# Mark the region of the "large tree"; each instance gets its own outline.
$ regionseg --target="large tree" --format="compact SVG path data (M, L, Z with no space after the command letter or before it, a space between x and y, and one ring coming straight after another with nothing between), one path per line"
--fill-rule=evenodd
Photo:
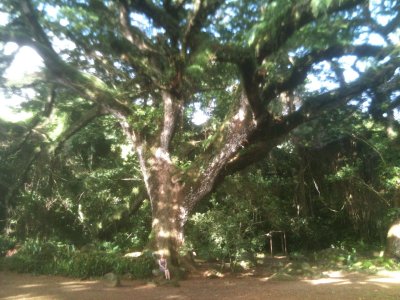
M41 77L28 85L43 89L43 84L49 85L47 97L43 97L42 116L52 108L80 107L61 135L51 141L56 154L68 138L97 117L106 114L113 116L137 156L152 209L152 230L156 248L170 257L176 264L177 250L183 241L183 227L196 206L227 176L265 157L272 148L280 144L294 129L328 111L344 105L357 109L368 104L372 114L382 119L392 116L399 103L399 1L329 0L270 1L248 0L227 1L213 0L80 0L5 0L0 5L3 17L8 18L0 28L1 44L10 42L33 48L43 59L45 69ZM209 115L207 122L197 126L193 120L193 113L199 109ZM7 56L3 54L2 69L6 69L16 52ZM306 85L314 77L322 83L318 89ZM352 79L347 75L352 69Z

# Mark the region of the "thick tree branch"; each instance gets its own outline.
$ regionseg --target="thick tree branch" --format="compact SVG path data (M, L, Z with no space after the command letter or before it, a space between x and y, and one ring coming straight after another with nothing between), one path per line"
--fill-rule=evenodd
M161 27L165 29L169 36L173 38L176 38L179 32L179 25L177 21L162 8L157 6L149 0L128 0L129 7L134 11L138 11L146 15L150 19L152 20L157 27Z
M236 64L241 72L243 85L245 89L254 114L259 119L266 105L281 93L285 91L292 90L297 86L304 81L313 65L314 64L326 60L352 54L358 57L367 57L374 56L378 58L382 58L393 50L393 47L388 47L383 49L379 46L367 45L359 45L355 46L351 45L335 45L323 50L316 50L294 61L288 77L287 76L271 82L265 87L263 91L259 91L260 82L264 81L267 74L261 68L257 70L255 61L253 60L249 49L231 46L215 46L217 60L223 62L228 62Z
M257 119L265 112L264 107L262 101L260 85L260 79L257 75L257 69L256 62L252 59L248 59L239 65L239 69L241 73L243 86L255 117Z
M136 28L131 24L130 19L129 12L130 14L128 3L124 0L120 0L119 12L119 16L122 32L124 36L129 42L140 50L146 52L150 51L154 51L152 43L141 31Z
M400 65L400 58L393 58L392 60L376 68L374 68L364 73L362 77L344 87L338 89L305 99L302 107L295 112L276 122L274 126L272 126L271 131L280 133L282 135L286 134L299 125L311 120L317 118L320 113L333 108L337 107L342 104L346 104L352 99L364 91L369 89L372 87L377 87L386 82L391 77Z
M215 43L212 47L216 57L217 62L227 63L231 63L236 65L240 65L245 63L247 60L252 59L254 57L251 51L251 49L240 46L237 46L232 44L228 44L224 45Z
M21 0L20 4L22 12L27 24L29 24L32 29L33 37L37 42L43 45L54 52L55 54L55 52L48 38L43 29L40 25L38 21L37 16L35 12L32 4L30 0Z
M367 57L374 56L378 58L389 53L394 48L386 48L382 49L382 47L369 45L349 46L336 45L324 50L314 51L300 58L293 61L292 67L289 76L273 81L266 86L263 91L262 94L263 101L267 104L284 91L291 91L305 80L313 64L318 63L322 61L340 57L344 55L355 55L358 57Z
M44 118L48 119L52 112L54 107L56 96L56 91L54 85L49 86L49 94L48 96L42 112L36 115L24 130L27 132L21 141L11 146L6 153L6 156L10 155L10 154L19 152L27 143L38 130L37 129ZM47 140L47 135L46 138Z
M399 27L400 21L400 13L398 13L384 26L376 22L374 18L371 15L371 13L368 7L369 6L364 6L363 9L363 13L366 20L367 21L365 25L371 27L373 31L374 31L381 35L386 41L386 42L390 42L389 41L388 35L392 32L393 32ZM400 4L398 1L396 4L392 9L391 11L394 12L399 12L400 10Z
M379 32L386 36L390 33L393 32L395 32L396 28L399 28L400 22L400 13L397 13L397 14L386 26L382 27L380 31ZM394 11L396 10L399 11L400 9L400 4L398 4Z
M257 64L252 53L250 49L238 46L230 45L214 45L214 49L217 61L221 62L230 63L237 65L240 72L243 85L245 91L250 105L252 109L252 111L256 118L259 118L264 111L261 97L262 95L260 88L260 77L257 71Z
M183 41L184 45L188 45L193 47L192 41L195 37L200 31L204 24L207 18L215 12L225 1L219 0L213 0L209 1L203 0L196 0L194 5L194 9L191 14L188 18L186 29L185 29ZM186 50L186 46L183 46L184 50Z
M305 2L299 2L290 7L286 12L278 14L279 16L272 25L275 29L271 35L263 42L258 46L257 57L257 61L260 63L268 56L274 53L284 45L289 38L298 30L316 19L316 18L313 14L311 1L307 1ZM347 0L345 1L334 1L328 9L326 13L331 14L342 10L346 10L367 2L364 0Z
M246 94L243 92L240 98L240 104L236 112L222 127L218 135L215 139L215 147L211 147L199 160L207 163L201 166L193 166L188 172L189 177L195 182L187 192L186 205L189 211L194 208L198 201L211 192L214 187L218 177L228 163L248 141L248 139L257 128L257 123L254 121L252 112Z
M400 107L400 96L397 97L391 101L391 103L388 108L388 111L391 110L395 109Z
M203 172L205 178L201 177L199 188L191 193L188 199L192 199L192 203L196 203L196 198L209 193L215 184L227 174L256 161L274 146L278 144L292 129L311 119L311 114L314 118L324 109L347 102L352 98L368 88L371 79L376 84L375 78L382 80L382 74L389 71L385 70L378 75L365 77L367 81L347 86L342 90L321 95L311 102L315 103L312 109L308 108L308 103L301 109L304 113L293 113L286 123L281 120L272 125L267 117L254 119L244 116L253 110L253 106L247 92L256 80L249 79L248 86L246 90L246 81L244 81L245 97L247 105L242 105L233 119L239 120L242 112L241 122L232 121L228 126L236 124L228 130L223 140L226 147L222 147L215 155ZM335 46L322 51L316 51L298 60L295 64L291 76L284 81L274 84L270 97L276 96L278 92L292 89L302 82L313 63L335 57L339 57L347 53L355 54L360 57L377 55L382 51L381 47L364 45L352 47ZM220 57L245 64L244 56L231 56L229 52L224 52ZM251 76L252 72L248 74L242 72L243 77ZM241 127L247 128L242 132ZM232 139L236 142L231 143Z
M29 27L33 31L32 35L35 39L30 39L29 35L19 32L17 33L19 41L34 48L44 60L46 67L50 70L56 81L78 92L82 97L110 108L110 111L118 111L125 115L129 115L130 111L127 106L117 100L117 95L96 77L86 74L80 72L64 62L53 49L49 40L45 34L37 19L36 13L29 0L23 0L23 11L25 18L29 23ZM155 79L155 83L160 80L156 74L160 74L160 70L154 70L157 66L153 65L153 70L144 59L135 59L135 52L131 56L132 50L132 42L135 43L134 48L139 49L150 49L149 44L145 42L145 36L132 35L133 29L129 28L128 17L129 19L128 11L123 10L124 6L121 5L122 9L121 18L125 29L125 36L130 42L131 47L125 46L122 47L130 50L119 52L122 59L129 63L140 73L144 73L145 77ZM83 47L90 56L90 50L85 47ZM146 50L148 54L154 56L150 50ZM153 60L160 61L159 57ZM118 41L114 41L111 46L116 43ZM117 46L121 49L121 43ZM145 69L150 72L144 72ZM2 31L2 35L6 35ZM104 57L101 61L103 63Z
M66 129L57 140L56 142L56 146L54 148L54 153L57 154L61 149L65 142L75 134L85 127L91 122L98 117L106 114L106 111L99 106L96 105L82 115L80 119L75 121L74 122L71 126Z
M47 68L51 73L55 81L75 91L84 98L93 102L97 103L118 117L129 116L131 112L130 108L122 103L116 100L115 92L108 88L108 86L98 78L92 75L86 74L79 71L73 67L65 63L54 50L44 32L37 19L36 14L29 0L22 0L21 4L23 13L32 29L33 40L23 33L17 32L21 42L34 48L43 59Z
M247 143L243 144L243 148L238 150L235 156L231 158L224 168L216 176L214 184L217 185L224 177L240 170L258 161L268 153L272 148L280 143L287 135L291 131L295 128L309 121L317 118L323 112L346 103L353 99L369 88L383 84L392 76L400 64L400 59L396 58L389 62L379 68L371 70L359 79L352 83L333 91L318 95L304 100L305 104L297 111L281 119L277 119L272 125L266 122L259 122L256 130L254 130L247 136Z
M394 92L398 92L400 88L400 75L397 75L389 81L385 83L381 86L373 90L372 93L373 100L371 104L372 108L375 103L375 96L383 100L379 104L379 110L382 114L385 112L389 112L394 109L398 107L400 104L399 96L392 98L394 96Z
M168 151L169 149L170 143L175 132L177 120L178 116L182 113L183 105L182 101L175 99L170 93L166 91L161 91L161 95L164 107L164 119L162 131L160 135L160 145L163 150Z
M247 148L237 154L226 166L218 176L216 180L216 184L222 182L225 177L234 173L240 171L253 164L261 160L266 157L269 152L283 141L284 137L271 137L271 138L267 140L263 140L256 142Z

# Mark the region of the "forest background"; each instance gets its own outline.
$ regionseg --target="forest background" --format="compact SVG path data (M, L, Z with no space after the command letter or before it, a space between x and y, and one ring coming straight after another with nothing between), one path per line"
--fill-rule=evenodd
M388 230L400 217L399 56L399 1L336 1L330 0L288 1L36 1L4 1L0 6L3 20L0 27L2 84L3 96L18 95L25 98L19 110L30 113L30 118L17 122L1 120L0 205L1 255L14 248L21 248L19 259L6 262L10 268L41 272L56 272L82 276L105 273L121 254L148 249L166 254L174 266L181 266L180 258L189 251L208 261L228 262L231 269L238 267L241 261L256 263L256 254L269 252L269 231L285 231L289 253L308 253L329 248L348 251L344 259L350 265L356 251L383 251L387 245ZM11 80L5 75L23 47L32 49L42 58L42 68L18 80ZM150 254L133 267L126 263L118 264L119 272L129 270L139 276L147 275L154 260ZM400 242L391 239L389 255L400 256ZM104 251L112 254L106 262L101 256ZM284 251L278 239L276 251ZM50 258L50 265L39 263Z

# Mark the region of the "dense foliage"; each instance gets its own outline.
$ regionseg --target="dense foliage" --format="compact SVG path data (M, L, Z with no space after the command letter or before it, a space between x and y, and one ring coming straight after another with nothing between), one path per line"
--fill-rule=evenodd
M151 277L152 271L155 267L155 260L152 254L148 252L137 258L124 257L117 246L111 247L111 245L106 243L102 245L94 245L85 249L78 250L73 246L59 242L50 241L42 242L35 240L27 240L15 254L1 259L0 267L7 270L37 274L60 275L79 278L100 277L108 273L114 273L120 275L126 275L138 279Z
M8 241L27 241L9 265L26 266L26 271L47 272L52 269L71 267L70 274L89 276L102 273L119 264L119 257L94 251L89 256L80 250L87 244L108 242L124 251L141 250L146 247L166 254L173 264L178 264L178 251L194 250L203 258L230 262L233 267L241 258L268 251L268 231L286 232L289 251L311 251L350 241L360 241L372 246L384 247L388 226L400 217L400 163L399 110L400 100L399 1L334 0L268 1L185 1L89 0L77 1L5 0L0 5L0 63L2 96L22 96L21 111L32 113L31 117L19 122L0 121L0 226L5 238L0 249L3 254L14 245ZM17 80L10 78L9 73L15 58L27 47L41 57L42 68ZM39 262L49 248L49 264ZM73 269L79 265L89 267L83 271ZM120 273L128 267L121 261Z

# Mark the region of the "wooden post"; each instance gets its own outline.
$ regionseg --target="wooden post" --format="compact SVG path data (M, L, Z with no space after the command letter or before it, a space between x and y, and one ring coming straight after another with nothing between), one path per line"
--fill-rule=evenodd
M286 234L287 233L283 232L284 238L284 251L285 255L289 254L287 252L287 245L286 238Z
M269 239L271 257L274 257L273 250L273 234L276 233L280 234L281 242L281 248L284 254L287 255L287 244L286 235L285 231L270 231L269 233L265 234Z
M270 245L271 257L273 257L273 243L272 234L269 235L270 241Z

